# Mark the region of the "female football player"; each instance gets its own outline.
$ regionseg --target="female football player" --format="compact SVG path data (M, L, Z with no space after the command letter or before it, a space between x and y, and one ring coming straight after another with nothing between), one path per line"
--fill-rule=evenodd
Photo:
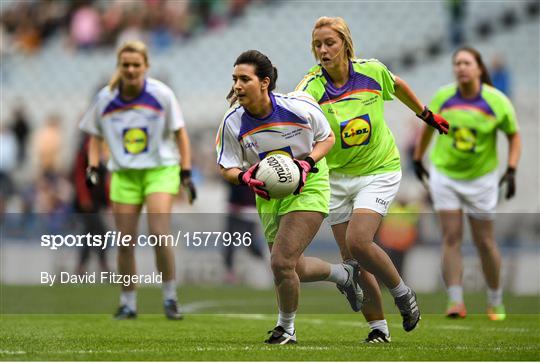
M488 288L488 317L492 320L504 320L505 316L500 278L501 256L495 241L493 223L498 194L497 130L503 131L507 136L509 143L508 166L500 182L507 184L506 199L515 195L515 174L521 150L521 141L514 109L507 97L492 86L489 74L478 51L469 47L462 47L453 54L453 69L456 82L437 91L430 106L434 111L439 112L452 123L452 129L448 137L437 138L431 157L432 166L429 173L423 168L422 159L432 137L432 129L425 128L415 150L414 157L416 175L420 179L429 178L431 197L441 222L443 242L442 257L442 271L448 294L448 304L446 313L448 317L466 317L466 310L463 300L463 269L461 251L463 228L463 211L467 214L474 242L479 253L484 275Z
M172 90L158 80L147 78L146 74L149 67L148 52L144 43L130 40L117 50L117 68L108 86L102 89L81 122L81 129L91 135L88 158L87 180L89 184L97 184L100 144L105 141L111 153L108 167L112 173L110 196L117 228L123 235L131 235L132 245L118 248L118 274L135 276L135 245L139 215L144 204L147 208L150 234L169 235L171 209L174 195L178 193L180 183L186 188L191 202L195 197L195 189L191 180L191 154L189 140L181 110ZM174 255L171 246L157 246L155 250L157 267L162 276L164 307L167 318L175 320L181 318L177 304ZM115 315L117 319L135 318L137 314L135 285L131 283L122 286L119 309Z
M401 178L400 157L393 136L384 120L384 101L393 99L394 95L428 124L445 134L449 128L447 122L424 106L404 81L390 72L383 64L374 59L356 59L350 30L342 18L321 17L316 22L312 32L312 51L319 64L310 69L296 89L311 94L321 107L332 130L338 137L327 158L330 175L331 192L329 221L343 258L355 258L368 273L361 273L361 284L366 290L366 303L362 311L372 330L365 341L372 343L391 341L388 327L382 311L380 291L372 274L376 276L388 287L403 318L403 326L406 331L414 329L421 317L414 291L405 285L389 257L372 239L398 190Z
M277 70L266 56L254 49L241 54L234 63L233 86L228 98L232 105L224 117L217 135L217 160L224 178L231 183L248 185L256 194L256 205L271 252L271 268L273 272L279 310L278 322L265 342L269 344L287 344L296 343L294 321L298 305L299 282L328 280L337 283L341 291L345 293L353 309L359 311L362 300L362 294L357 282L358 268L356 261L333 265L316 258L303 256L303 252L314 237L328 211L330 192L328 181L328 169L324 157L334 143L334 136L318 104L308 95L301 92L284 95L272 92L276 86ZM300 171L300 182L294 194L281 199L270 199L263 182L256 179L255 175L260 161L275 152L288 155L293 159Z

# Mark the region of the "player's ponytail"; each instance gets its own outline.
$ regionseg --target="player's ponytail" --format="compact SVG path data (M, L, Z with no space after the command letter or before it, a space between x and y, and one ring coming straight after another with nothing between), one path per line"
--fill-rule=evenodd
M140 41L128 41L118 48L117 53L117 67L110 80L108 84L111 91L114 91L119 85L121 78L120 69L120 58L122 53L127 52L133 52L141 54L144 58L145 64L148 68L149 65L148 52L146 45Z
M278 72L276 66L275 68L268 57L262 53L256 50L249 50L242 53L236 60L233 66L236 66L242 64L249 64L254 66L256 75L261 81L265 78L269 78L268 92L272 91L276 88L276 84L278 76ZM234 92L234 87L232 87L226 98L231 106L236 102L237 98Z
M275 89L278 77L278 71L276 67L274 66L272 66L272 75L270 78L270 82L268 90L271 91L272 91Z
M467 46L463 46L456 50L453 55L452 59L455 61L457 54L462 51L470 53L475 59L481 71L480 79L481 83L486 84L493 86L493 84L488 70L485 64L479 51L474 48Z

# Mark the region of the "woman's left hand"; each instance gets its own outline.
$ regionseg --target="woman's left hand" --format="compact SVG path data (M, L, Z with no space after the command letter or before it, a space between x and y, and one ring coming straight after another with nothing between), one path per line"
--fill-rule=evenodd
M300 173L300 179L299 184L297 188L293 194L295 195L299 194L302 190L306 182L308 173L312 172L313 173L317 173L319 170L315 166L315 161L309 156L304 160L293 159L295 163L299 169Z

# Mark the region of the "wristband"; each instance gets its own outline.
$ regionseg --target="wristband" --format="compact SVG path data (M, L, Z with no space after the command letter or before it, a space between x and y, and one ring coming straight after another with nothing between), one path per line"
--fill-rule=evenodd
M245 173L243 170L242 172L238 174L238 180L240 185L248 185L244 182L243 177Z
M312 170L314 168L316 163L312 157L308 156L304 159L304 160L309 163L309 164Z
M190 169L183 169L180 171L180 175L181 179L188 178L190 178L192 176L191 171Z
M420 114L417 114L417 116L423 120L425 120L428 116L430 111L428 107L426 106L424 106L424 108Z

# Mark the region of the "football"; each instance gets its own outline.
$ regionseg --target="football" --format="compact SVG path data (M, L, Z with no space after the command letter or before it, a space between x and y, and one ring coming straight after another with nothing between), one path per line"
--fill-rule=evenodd
M300 178L300 172L297 166L294 162L292 158L282 154L271 154L263 159L259 164L259 166L255 174L255 178L265 183L263 189L267 191L271 199L280 199L292 194L298 186Z

